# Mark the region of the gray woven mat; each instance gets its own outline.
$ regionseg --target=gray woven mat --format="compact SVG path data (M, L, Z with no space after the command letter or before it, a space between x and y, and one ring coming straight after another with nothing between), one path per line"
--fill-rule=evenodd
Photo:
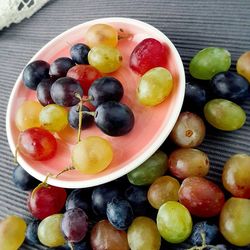
M173 41L180 53L186 69L193 54L202 48L210 46L216 46L228 48L232 55L232 67L234 71L236 59L245 51L250 49L250 0L212 0L208 1L188 0L156 0L152 1L146 0L138 1L118 0L114 1L106 0L53 0L31 18L0 32L0 219L9 214L18 214L29 221L30 217L26 207L26 200L27 194L15 188L12 182L13 158L6 139L5 124L6 107L11 90L21 70L34 54L47 42L60 33L73 26L92 19L104 17L118 16L134 18L150 23L162 31ZM248 114L247 122L243 128L233 133L224 133L213 130L209 131L205 141L201 148L208 153L211 161L212 168L210 172L210 177L218 181L224 161L233 153L242 152L250 153L250 144L249 140L250 130L250 102L246 102L243 106ZM38 249L24 245L21 249Z

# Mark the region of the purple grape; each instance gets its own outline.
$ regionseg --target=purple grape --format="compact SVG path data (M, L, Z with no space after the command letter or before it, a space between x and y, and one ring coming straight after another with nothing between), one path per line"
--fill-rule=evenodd
M110 101L115 101L119 102L123 96L124 92L122 84L116 78L112 77L103 77L94 81L90 87L87 95L93 99L90 101L92 105L96 107L105 102Z
M90 50L90 49L87 45L80 43L73 45L70 51L71 56L73 61L78 64L89 64L88 61L88 54Z
M40 243L40 241L39 241L37 233L39 224L40 224L40 221L36 220L35 220L33 221L32 221L28 224L26 232L26 241L31 245L35 245Z
M86 214L82 209L78 208L74 208L74 209L67 210L64 214L61 225L62 231L65 236L66 239L70 242L80 242L85 236L87 232L88 228L88 218Z
M64 77L57 79L52 85L50 92L52 98L55 103L59 105L68 107L73 106L79 103L80 99L76 97L76 94L79 94L82 98L83 94L83 90L81 86L75 79L68 77Z
M49 71L49 74L55 78L65 77L68 71L71 67L75 66L75 64L73 60L67 57L61 57L57 59L51 64Z
M48 79L44 79L38 84L37 89L37 98L40 103L44 106L48 105L49 104L53 104L54 102L52 98L51 99L50 91L51 87L55 80L56 79L49 78Z
M23 81L26 87L27 87L33 90L36 90L38 85L42 79L49 78L49 71L50 65L46 62L42 60L38 60L32 62L26 66L23 72Z

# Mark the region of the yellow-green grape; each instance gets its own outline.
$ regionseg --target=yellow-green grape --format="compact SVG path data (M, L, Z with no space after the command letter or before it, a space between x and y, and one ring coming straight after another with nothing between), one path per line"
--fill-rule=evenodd
M104 45L100 45L95 47L94 47L89 51L88 58L89 64L94 67L102 73L110 73L115 71L121 66L122 58L122 57L118 49L110 46Z
M61 223L63 216L63 214L55 214L43 219L38 228L38 237L40 242L44 245L50 247L57 247L62 246L65 244L65 240L63 234L61 230Z
M23 131L29 128L36 127L40 127L39 114L43 107L39 102L28 100L30 101L25 101L19 108L17 111L15 118L15 122L17 127L20 131Z
M108 141L100 137L96 136L91 136L84 139L77 144L75 146L72 153L72 163L75 169L79 170L81 173L88 174L94 174L99 172L102 171L108 167L111 162L113 158L113 152L112 147Z
M239 74L246 78L249 82L250 84L250 51L249 51L245 52L245 53L241 55L237 61L236 67L238 74Z
M159 104L162 102L167 98L171 91L173 87L173 81L171 73L166 69L162 67L156 67L146 72L142 77L139 83L139 85L137 89L137 96L140 103L147 106L154 106Z
M128 234L127 232L129 246L131 250L159 250L161 245L161 238L156 225L154 221L152 219L145 217L141 216L134 219L128 230Z
M52 132L57 132L62 130L67 126L68 122L68 112L65 108L60 106L56 104L51 104L42 108L41 113L40 111L39 119L42 126L46 129Z
M180 243L184 241L188 238L191 233L192 229L192 219L188 209L178 202L176 201L169 201L165 203L164 203L160 208L157 215L157 226L160 233L163 238L167 241L171 243Z
M87 30L86 37L87 43L90 47L94 47L100 45L107 45L112 47L116 47L118 42L118 32L112 26L105 24L97 24L92 26Z
M24 242L26 229L26 225L25 221L21 218L17 216L9 216L0 222L0 249L3 250L18 250L19 248L22 244Z

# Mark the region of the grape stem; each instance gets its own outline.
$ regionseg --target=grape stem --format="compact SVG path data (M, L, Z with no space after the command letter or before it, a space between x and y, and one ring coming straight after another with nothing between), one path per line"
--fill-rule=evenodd
M45 178L45 180L41 183L32 191L31 196L33 198L36 192L42 187L47 187L48 186L47 182L49 177L50 177L54 176L50 173L49 172Z
M70 248L70 250L74 250L74 246L72 242L68 242L68 244Z
M81 138L81 133L82 121L82 117L83 115L81 111L82 109L82 105L83 105L81 96L77 93L75 95L80 101L78 105L80 113L79 111L79 118L78 129L77 142L80 142Z
M92 111L84 111L81 113L90 115L94 117L96 114L96 112Z
M68 171L73 170L76 168L72 166L69 167L64 169L56 175L52 176L55 178L57 178L62 174Z

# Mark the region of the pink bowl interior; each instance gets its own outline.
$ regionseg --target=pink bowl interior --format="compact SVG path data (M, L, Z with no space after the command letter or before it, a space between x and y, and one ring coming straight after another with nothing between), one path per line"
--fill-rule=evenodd
M135 125L133 129L129 134L119 137L111 137L104 134L94 125L90 128L82 131L82 139L91 135L97 135L106 139L111 143L114 150L114 158L111 164L106 170L94 175L86 175L82 174L77 171L71 171L62 175L57 179L49 178L49 183L53 185L71 188L93 186L112 180L125 174L136 167L149 157L159 147L169 134L175 122L180 111L183 99L185 82L183 66L181 60L177 51L173 45L166 36L156 29L149 25L136 20L121 18L108 18L106 19L96 20L81 24L65 32L53 40L41 49L31 60L41 59L50 63L60 56L69 56L70 45L79 42L85 43L85 31L92 25L96 23L107 23L118 29L122 29L126 32L130 33L134 36L129 39L120 40L118 47L122 55L123 59L122 67L114 73L107 74L115 77L120 80L124 88L124 96L121 102L126 104L133 110L135 117ZM161 104L154 107L146 107L139 104L136 97L136 90L140 76L133 72L129 67L129 57L135 46L142 40L149 37L152 37L162 42L167 47L167 59L165 67L170 71L173 77L174 87L169 97ZM19 154L18 159L19 163L32 175L40 180L44 180L45 176L49 173L55 174L71 164L71 151L74 143L69 143L76 139L76 131L70 134L72 137L66 142L62 140L56 135L58 139L58 150L56 155L52 160L39 162L28 159ZM19 106L27 99L36 100L36 92L28 89L24 86L20 75L13 90L9 103L7 115L7 134L12 151L14 152L19 132L15 125L15 114Z

